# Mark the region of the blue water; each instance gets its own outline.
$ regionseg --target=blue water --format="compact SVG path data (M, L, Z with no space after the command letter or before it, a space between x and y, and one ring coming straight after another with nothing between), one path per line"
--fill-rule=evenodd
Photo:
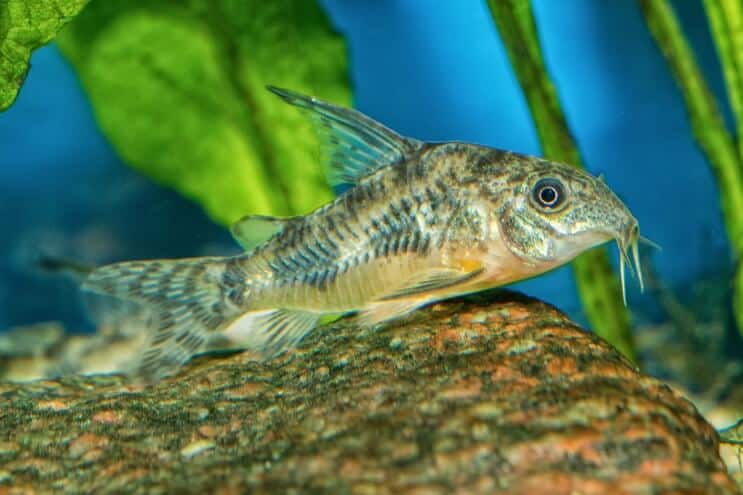
M227 234L204 217L199 209L174 193L155 186L124 166L100 133L77 79L54 45L36 51L29 76L16 104L0 118L0 293L0 328L46 319L60 319L73 329L86 328L74 282L42 276L30 269L34 253L41 251L93 261L136 258L188 256L234 250ZM540 0L533 2L548 66L556 82L565 112L590 170L604 173L609 184L622 197L640 221L643 233L664 247L653 260L665 281L682 287L703 274L727 267L730 263L715 185L708 166L692 139L681 97L633 2L598 2L594 0ZM425 0L323 0L336 27L348 38L356 107L404 134L428 140L465 140L532 154L541 153L527 107L483 1L433 3ZM721 98L725 95L719 69L700 4L680 1L675 5L715 93ZM517 286L582 318L569 269L563 269ZM639 299L634 288L629 301Z

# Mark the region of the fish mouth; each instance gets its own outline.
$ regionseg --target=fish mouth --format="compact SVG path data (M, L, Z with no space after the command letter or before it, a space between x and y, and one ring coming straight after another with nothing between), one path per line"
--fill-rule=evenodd
M625 268L629 267L630 273L637 278L641 293L644 291L644 284L642 270L640 261L638 243L642 242L658 249L660 249L658 245L640 235L639 225L636 221L628 225L621 234L615 237L620 254L619 260L620 264L620 278L623 300L625 307L627 304L625 274Z

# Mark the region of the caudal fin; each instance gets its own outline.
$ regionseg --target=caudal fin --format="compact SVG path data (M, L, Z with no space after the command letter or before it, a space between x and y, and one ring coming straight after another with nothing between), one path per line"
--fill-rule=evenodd
M237 302L243 297L238 284L228 274L227 258L194 258L178 260L161 260L122 262L95 269L83 282L84 289L138 302L151 308L153 329L148 346L144 352L134 374L146 381L152 382L175 372L192 356L202 350L212 335L238 314Z

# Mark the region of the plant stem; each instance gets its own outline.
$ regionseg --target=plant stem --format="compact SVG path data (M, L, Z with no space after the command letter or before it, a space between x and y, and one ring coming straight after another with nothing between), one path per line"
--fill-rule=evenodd
M743 257L743 166L735 141L728 131L712 94L696 62L693 52L685 39L672 8L666 0L640 0L639 3L647 24L657 44L667 61L684 98L694 136L706 156L714 174L720 191L720 199L726 228L735 257L739 260ZM743 15L737 1L717 0L704 0L724 70L728 92L739 130L743 125L743 45ZM739 272L734 281L735 290L734 309L739 330L743 332L743 273Z
M737 124L737 136L743 135L743 87L743 6L739 0L732 1L726 0L705 0L704 5L710 23L711 31L722 65L728 96ZM739 156L743 156L743 145L739 139L738 144Z
M582 161L578 150L560 106L556 90L547 72L542 56L535 22L529 0L487 0L490 10L529 106L542 145L543 153L547 158L582 168ZM630 326L630 314L623 305L619 285L609 263L606 249L596 249L583 254L574 261L573 268L576 282L584 310L593 329L630 359L635 360L635 353Z

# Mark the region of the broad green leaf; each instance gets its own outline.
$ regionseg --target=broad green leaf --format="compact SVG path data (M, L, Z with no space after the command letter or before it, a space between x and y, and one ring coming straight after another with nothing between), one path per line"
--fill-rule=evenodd
M59 47L75 67L90 98L100 126L122 158L135 169L199 202L214 219L226 226L250 213L281 215L302 214L333 198L319 163L317 138L301 113L264 89L267 84L285 87L347 105L350 99L344 41L331 30L328 20L316 2L304 0L175 0L135 0L124 2L94 0L58 39Z
M0 111L6 110L12 105L25 79L29 66L29 60L33 51L52 40L59 30L69 22L87 4L89 0L0 0Z

